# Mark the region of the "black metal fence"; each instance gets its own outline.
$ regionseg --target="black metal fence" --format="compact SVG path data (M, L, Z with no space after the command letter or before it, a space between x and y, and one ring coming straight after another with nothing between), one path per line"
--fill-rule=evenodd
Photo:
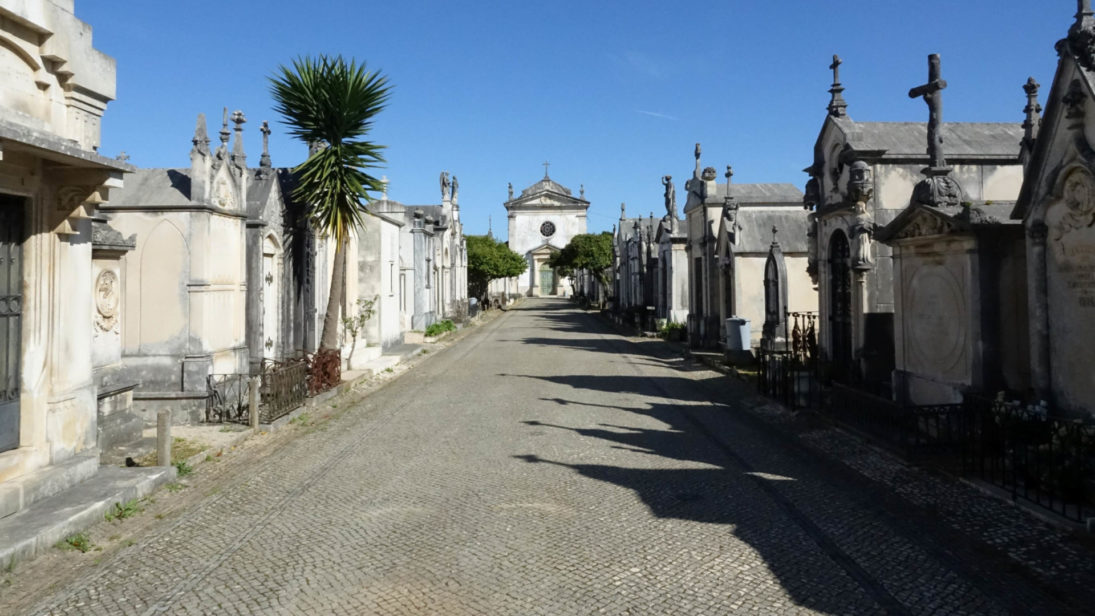
M305 361L285 362L278 362L271 360L263 360L260 393L260 422L271 423L277 419L286 415L303 404L308 394L308 365Z
M1016 403L968 395L958 404L905 406L861 389L837 383L822 388L819 367L787 351L761 351L758 381L760 391L792 408L814 408L831 419L916 463L939 467L973 477L1007 490L1014 499L1023 499L1080 524L1095 516L1095 424L1049 416L1046 407L1024 407Z
M963 457L963 471L1009 491L1013 498L1022 498L1079 523L1095 516L1095 425L1047 416L1046 408L1025 408L1017 404L970 396L966 402L969 430Z
M954 468L959 467L963 445L968 433L968 422L963 404L934 405L906 407L887 399L848 386L833 383L830 394L830 406L821 410L844 426L865 434L880 444L907 458Z
M765 350L761 349L758 354L759 369L757 383L761 393L776 400L793 409L804 408L815 408L821 405L821 390L818 370L819 366L816 360L804 357L792 351Z
M248 374L212 374L207 377L207 387L208 395L205 422L210 423L223 423L227 422L249 424Z

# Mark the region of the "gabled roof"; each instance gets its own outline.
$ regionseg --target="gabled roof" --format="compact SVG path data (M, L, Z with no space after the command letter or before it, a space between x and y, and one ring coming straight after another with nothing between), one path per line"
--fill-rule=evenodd
M857 122L846 116L840 117L827 116L815 148L815 158L823 153L817 150L829 127L843 134L843 141L855 151L881 156L927 160L927 122ZM945 157L950 161L994 159L1018 160L1024 131L1021 123L995 123L951 122L942 124Z
M638 222L643 234L648 237L652 237L661 219L649 217L638 217L636 218L625 218L620 221L617 232L619 239L625 242L633 238L635 234L635 223Z
M109 206L137 206L144 205L167 206L188 206L193 205L190 198L191 190L191 181L188 169L173 169L156 168L152 169L138 169L127 175L123 188L111 190Z
M730 195L738 205L786 205L801 208L803 196L803 192L791 183L731 183L730 188ZM704 200L704 204L708 206L720 206L724 203L726 195L726 183L718 183L713 194L709 193ZM690 191L688 201L685 206L685 211L690 211L698 207L698 198Z
M524 189L518 197L505 202L506 209L532 207L553 207L581 209L587 209L590 202L582 198L573 197L571 190L559 184L545 175L541 180Z

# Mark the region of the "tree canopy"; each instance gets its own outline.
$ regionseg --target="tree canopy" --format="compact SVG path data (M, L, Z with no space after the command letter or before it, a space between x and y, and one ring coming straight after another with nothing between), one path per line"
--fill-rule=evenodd
M608 271L613 262L612 234L608 231L597 234L582 234L574 236L564 248L549 259L548 264L565 276L571 276L575 270L588 270L604 288L608 288Z
M527 270L528 265L523 256L513 251L504 243L487 236L466 235L468 271L468 278L471 294L476 297L485 297L490 280L518 276Z

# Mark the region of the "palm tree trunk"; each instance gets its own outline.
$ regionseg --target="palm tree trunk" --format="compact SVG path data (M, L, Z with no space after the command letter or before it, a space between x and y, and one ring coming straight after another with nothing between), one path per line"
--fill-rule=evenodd
M320 344L320 349L338 349L338 329L340 313L343 297L345 270L345 238L336 244L332 272L328 304L326 310Z

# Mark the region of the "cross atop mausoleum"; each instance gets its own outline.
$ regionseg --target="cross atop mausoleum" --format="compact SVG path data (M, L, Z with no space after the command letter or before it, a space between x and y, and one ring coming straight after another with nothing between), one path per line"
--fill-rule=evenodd
M549 178L548 169L550 165L550 163L546 161L544 163L540 163L545 167L545 174L544 178L547 179Z
M839 78L839 68L842 63L842 61L838 55L834 54L832 63L829 67L833 72L833 83L829 91L832 95L828 108L829 115L835 117L842 117L846 115L847 104L841 95L844 90Z
M929 108L929 120L927 129L928 139L928 147L927 151L930 161L930 167L936 169L946 168L946 162L943 154L941 129L942 121L942 90L947 87L947 82L941 78L940 56L932 53L929 57L929 76L926 84L910 89L909 98L923 97Z

